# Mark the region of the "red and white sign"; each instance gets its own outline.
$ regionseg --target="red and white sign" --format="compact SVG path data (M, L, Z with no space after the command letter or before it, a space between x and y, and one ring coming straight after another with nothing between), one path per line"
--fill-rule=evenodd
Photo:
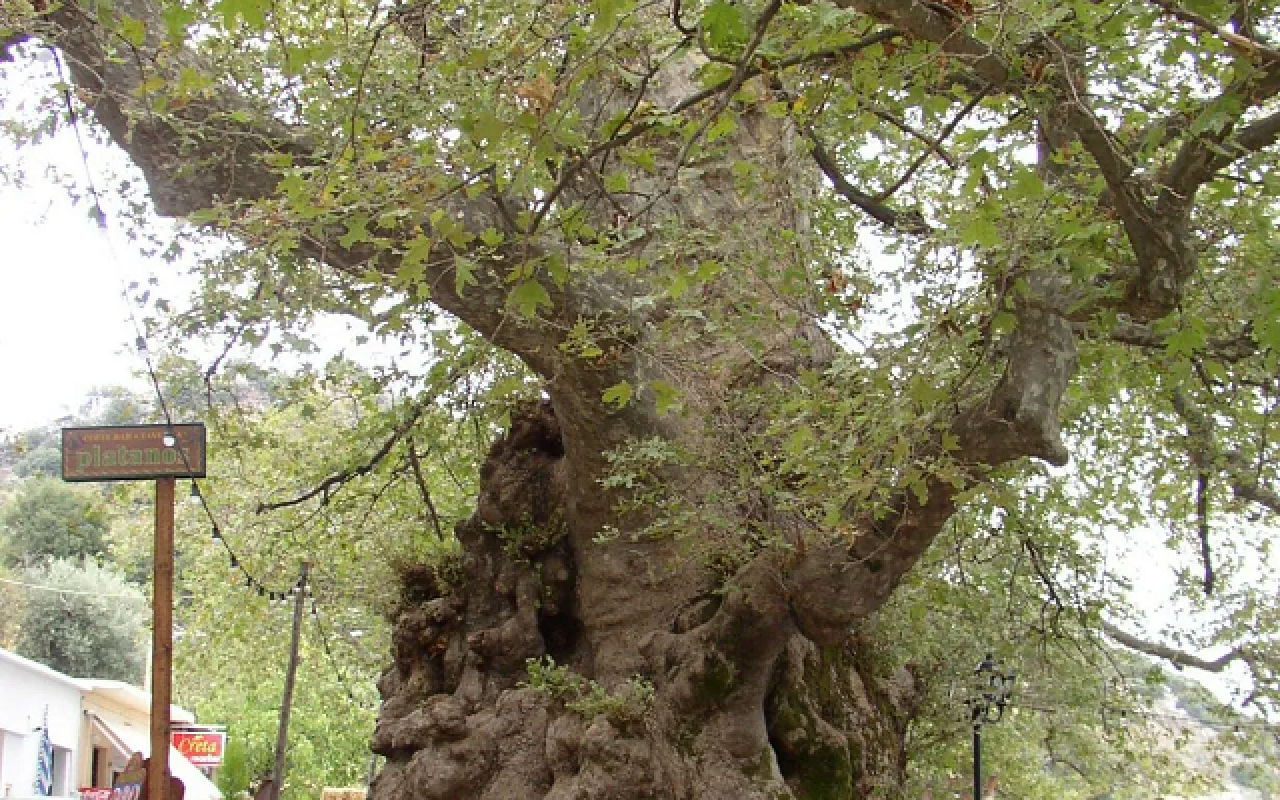
M172 746L196 767L216 767L222 762L226 735L224 731L173 731L171 735Z
M109 788L83 787L78 790L81 800L110 800L113 790Z

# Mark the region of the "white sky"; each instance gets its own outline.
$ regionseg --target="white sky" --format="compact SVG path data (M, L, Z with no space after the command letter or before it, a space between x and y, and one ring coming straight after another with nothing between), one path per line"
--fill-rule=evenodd
M34 180L24 189L0 183L0 318L0 431L11 433L44 424L77 410L92 387L115 384L133 385L132 372L143 366L131 344L135 336L121 292L122 281L146 281L148 268L129 246L117 246L119 266L112 262L111 251L97 226L89 220L85 204L74 206L63 188ZM66 147L45 145L19 155L26 166L33 167L50 158L59 158L68 170Z

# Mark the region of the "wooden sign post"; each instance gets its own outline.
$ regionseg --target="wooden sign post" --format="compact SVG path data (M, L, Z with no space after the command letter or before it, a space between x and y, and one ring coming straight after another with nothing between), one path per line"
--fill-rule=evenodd
M150 725L151 752L148 764L148 800L167 800L162 789L168 785L169 764L171 687L172 683L172 616L173 606L175 479L171 477L160 477L155 482L155 523L153 553L153 605L151 702Z
M200 424L77 428L65 428L62 432L62 477L70 482L155 479L155 508L150 736L150 755L146 767L146 800L178 800L169 789L170 708L172 687L175 479L206 477L206 429Z

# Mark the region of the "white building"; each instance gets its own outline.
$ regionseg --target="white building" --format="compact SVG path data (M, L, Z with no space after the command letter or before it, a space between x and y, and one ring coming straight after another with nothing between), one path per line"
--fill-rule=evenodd
M35 795L37 768L46 718L53 751L51 796L76 797L80 788L109 787L134 751L149 755L149 693L124 682L73 679L43 665L0 648L0 798L28 798ZM174 748L169 749L170 772L184 782L184 800L219 800L221 795L216 786ZM189 725L195 721L190 711L171 705L170 722Z

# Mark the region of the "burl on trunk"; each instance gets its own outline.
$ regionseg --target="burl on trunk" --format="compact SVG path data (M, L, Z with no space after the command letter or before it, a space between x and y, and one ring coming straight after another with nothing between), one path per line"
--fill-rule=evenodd
M904 736L916 699L915 679L907 670L885 671L857 636L822 645L800 633L776 564L755 563L720 584L681 561L679 548L656 544L586 543L588 561L607 559L626 565L615 586L583 590L583 541L573 534L561 430L550 402L521 414L487 456L478 508L456 531L464 552L459 562L408 570L395 630L394 661L380 683L384 701L372 748L388 760L373 788L374 800L573 798L841 798L895 796L905 768ZM585 606L605 593L613 609Z

